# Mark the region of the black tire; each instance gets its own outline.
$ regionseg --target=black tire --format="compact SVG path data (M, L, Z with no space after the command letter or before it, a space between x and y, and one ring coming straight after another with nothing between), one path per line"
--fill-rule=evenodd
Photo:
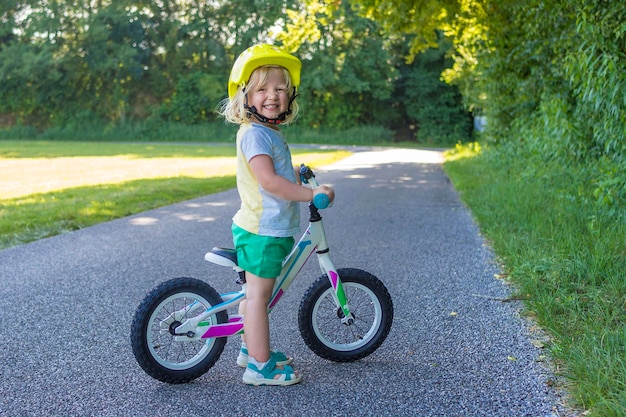
M299 327L302 337L309 348L320 357L337 362L347 362L359 360L373 353L383 342L391 329L393 318L393 304L390 294L382 282L375 276L365 271L357 269L338 269L339 273L354 321L351 325L342 323L343 313L335 304L330 283L326 275L319 278L309 287L302 299L299 310Z
M223 302L220 296L208 283L192 278L174 278L159 285L148 294L137 308L132 322L130 339L134 355L139 365L147 374L160 381L176 384L188 382L202 375L212 367L219 358L226 343L226 338L214 338L196 341L183 342L174 340L173 330L185 320L198 315L210 307ZM225 323L228 319L227 311L222 311L210 317L210 321L217 323ZM171 314L179 310L183 316L175 319L171 318ZM189 306L194 302L198 302L188 311L181 310Z

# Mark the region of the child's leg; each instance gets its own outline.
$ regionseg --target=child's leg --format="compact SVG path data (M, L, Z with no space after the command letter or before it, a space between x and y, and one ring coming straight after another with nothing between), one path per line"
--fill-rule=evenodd
M247 274L247 302L245 307L244 324L248 354L248 364L243 376L243 382L250 385L291 385L300 382L303 377L289 365L279 365L275 356L271 358L269 336L269 321L267 309L268 303L271 297L275 279L261 278L252 274Z
M261 278L248 272L246 274L247 289L246 292L246 301L244 315L245 341L247 345L248 354L259 362L263 363L269 360L270 356L269 329L269 320L267 311L267 307L273 290L275 279Z
M241 301L238 308L238 314L245 317L245 313L246 309L245 309L247 302L247 300L245 299ZM245 336L246 335L242 333L241 338L242 343L245 343L246 341Z
M246 368L248 361L248 350L246 342L245 333L241 333L241 339L242 343L240 351L237 357L237 365L243 368ZM278 366L289 365L293 362L293 358L290 357L279 351L272 351L269 356L274 357ZM245 314L247 301L243 300L239 306L239 314L245 318Z
M262 363L267 362L270 358L269 321L267 307L274 287L275 279L262 278L250 273L246 273L247 278L246 303L244 310L244 317L245 341L249 357L254 358L257 362ZM273 354L278 366L282 369L282 365L291 363L292 359L279 352L274 352Z

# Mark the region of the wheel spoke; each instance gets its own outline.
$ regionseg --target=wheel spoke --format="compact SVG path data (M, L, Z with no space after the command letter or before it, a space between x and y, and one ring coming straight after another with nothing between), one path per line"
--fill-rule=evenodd
M197 341L177 341L174 329L189 319L197 316L207 309L222 302L221 298L217 292L205 282L191 278L176 278L160 285L150 292L138 307L133 320L131 339L134 354L139 364L149 375L164 382L177 383L186 382L198 377L212 366L222 353L226 340L213 338ZM208 321L215 323L225 323L228 319L227 313L223 311L209 317Z
M367 356L376 350L385 339L391 327L393 318L393 306L390 295L384 285L373 275L359 269L342 269L337 271L342 283L351 316L349 321L345 318L343 310L336 305L333 291L326 276L320 278L312 284L301 302L299 316L300 331L306 344L318 355L327 359L338 361L353 361Z
M328 289L319 307L315 312L317 316L315 319L319 330L319 336L327 341L328 344L339 350L348 347L352 349L357 345L365 340L365 335L372 330L375 321L370 318L375 316L373 301L374 296L369 289L354 283L344 283L344 288L348 289L347 293L351 310L355 315L358 321L351 325L343 324L337 314L330 314L325 312L333 312L337 311L332 294L332 289ZM368 307L367 304L372 311L362 315L361 311ZM358 316L355 312L359 312Z

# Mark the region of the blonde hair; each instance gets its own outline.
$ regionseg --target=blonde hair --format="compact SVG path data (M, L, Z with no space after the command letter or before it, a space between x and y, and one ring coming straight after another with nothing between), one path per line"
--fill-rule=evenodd
M229 122L236 124L250 124L252 115L245 107L246 103L246 95L248 91L256 91L267 82L273 69L281 69L283 74L290 101L295 93L290 74L284 67L272 65L266 65L257 68L252 72L249 81L246 83L245 88L240 86L232 99L225 99L220 103L218 113L224 117ZM298 103L294 100L291 104L291 112L281 124L284 125L291 123L296 119L299 109Z

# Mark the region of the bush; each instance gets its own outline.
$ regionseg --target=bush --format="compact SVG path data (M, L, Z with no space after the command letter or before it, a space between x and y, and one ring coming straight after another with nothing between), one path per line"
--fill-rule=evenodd
M187 124L166 121L155 117L142 121L128 122L119 124L109 123L95 119L84 121L80 127L72 123L61 127L55 127L39 132L33 127L15 126L9 129L0 129L0 139L30 140L34 139L45 140L94 141L133 141L204 142L235 142L236 133L238 126L225 123L221 120L209 123ZM364 126L341 130L336 130L325 128L312 128L296 124L295 125L282 127L289 143L313 144L362 145L392 144L395 132L382 126Z
M298 126L297 123L284 129L286 137L289 143L331 144L344 145L364 145L389 144L393 142L394 132L390 129L380 126L362 126L340 130L336 130L325 128L313 128Z

